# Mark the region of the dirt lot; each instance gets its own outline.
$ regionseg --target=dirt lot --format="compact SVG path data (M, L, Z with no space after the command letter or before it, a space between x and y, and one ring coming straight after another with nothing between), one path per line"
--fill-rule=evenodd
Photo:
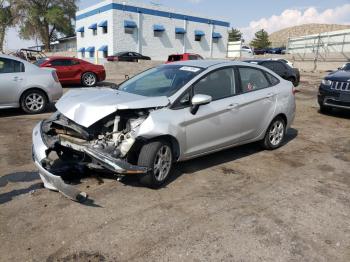
M49 115L27 116L16 110L0 111L0 261L9 261L209 261L350 261L350 113L336 111L331 115L319 114L316 101L317 87L322 75L309 73L302 76L301 93L297 94L297 116L294 124L289 131L287 144L275 151L263 151L255 144L240 147L176 165L176 176L165 188L155 190L139 187L135 179L130 178L121 182L111 179L92 177L84 178L78 186L88 192L93 200L84 205L70 201L61 194L44 189L31 161L31 131L35 123Z

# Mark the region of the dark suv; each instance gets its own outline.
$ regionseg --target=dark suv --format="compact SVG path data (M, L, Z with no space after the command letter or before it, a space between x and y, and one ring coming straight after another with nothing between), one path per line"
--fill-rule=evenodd
M318 98L318 102L320 106L320 111L324 113L329 112L333 108L350 109L350 63L348 63L336 71L331 73L324 78L321 83L319 89Z
M252 60L247 60L243 61L246 62L260 65L265 67L271 70L277 74L284 79L292 82L295 87L299 85L300 79L300 74L298 69L297 68L293 68L284 62L280 60L264 59L256 59Z

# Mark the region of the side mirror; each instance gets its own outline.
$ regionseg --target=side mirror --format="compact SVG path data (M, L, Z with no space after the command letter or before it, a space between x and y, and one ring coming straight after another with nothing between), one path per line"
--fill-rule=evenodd
M212 97L208 95L201 94L197 94L195 95L194 95L191 101L192 104L191 111L192 114L196 114L199 108L199 106L203 105L208 104L212 101Z

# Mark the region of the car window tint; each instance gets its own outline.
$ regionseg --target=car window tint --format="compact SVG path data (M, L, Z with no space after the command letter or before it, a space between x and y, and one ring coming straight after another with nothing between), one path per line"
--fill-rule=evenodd
M286 71L286 67L284 66L283 62L274 62L274 71L278 74L284 74L282 73Z
M195 55L189 55L189 60L198 60L198 57Z
M274 63L272 62L263 62L261 65L273 71L274 71Z
M15 60L3 58L0 58L0 73L13 73L24 72L25 70L24 64L21 62Z
M261 70L255 68L245 67L241 67L237 70L239 70L240 78L240 82L242 89L243 93L261 89L265 88L269 86L269 84L265 76Z
M207 75L194 85L194 94L203 94L211 96L213 100L216 100L234 95L236 93L235 90L234 72L232 68L227 68L215 71Z
M279 81L276 77L271 74L267 72L265 72L268 79L272 86L273 86L279 83Z

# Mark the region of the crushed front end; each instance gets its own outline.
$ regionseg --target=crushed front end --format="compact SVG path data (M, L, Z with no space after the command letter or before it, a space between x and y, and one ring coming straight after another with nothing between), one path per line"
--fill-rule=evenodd
M84 127L69 119L59 112L54 113L50 118L37 124L33 131L33 160L39 171L40 176L46 188L53 190L57 190L73 200L81 202L87 198L87 194L66 183L64 174L67 169L76 170L107 170L117 175L136 174L143 174L149 170L145 167L137 166L137 151L142 143L136 136L138 128L148 116L150 110L142 109L135 110L121 110L107 116L88 127Z

